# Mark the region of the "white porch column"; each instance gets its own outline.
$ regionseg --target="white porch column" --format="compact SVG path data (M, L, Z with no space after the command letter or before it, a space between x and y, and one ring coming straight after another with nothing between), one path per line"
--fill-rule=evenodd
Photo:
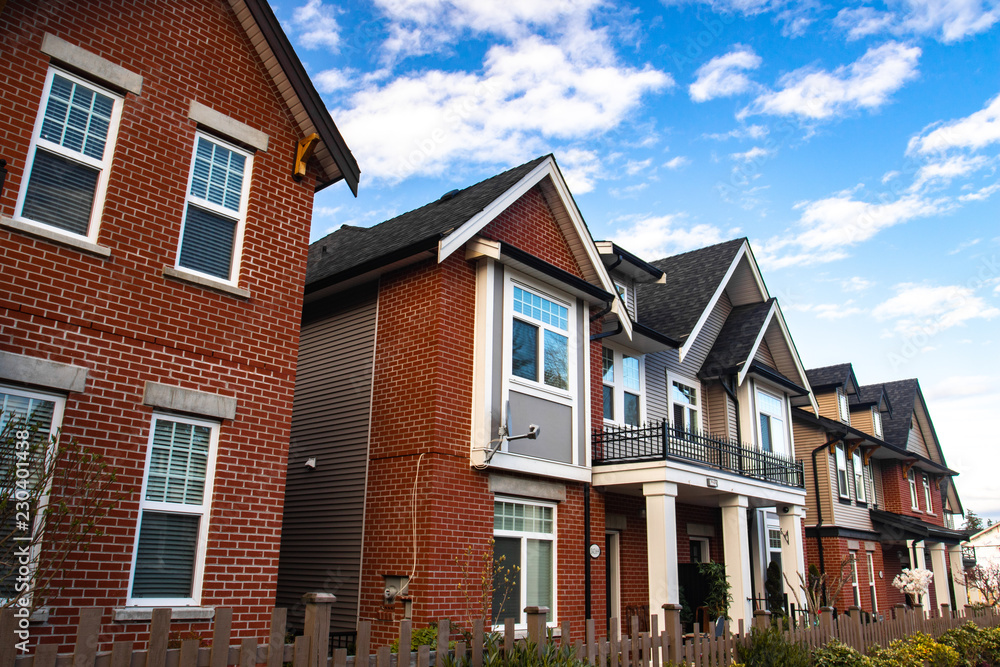
M782 542L781 559L784 583L784 589L788 596L789 602L793 602L800 598L800 585L799 573L805 578L804 552L802 534L802 523L805 517L805 508L801 506L787 505L777 507L779 518L779 525L782 535Z
M969 603L967 589L964 582L964 571L962 557L962 548L960 544L949 546L947 550L950 563L949 563L954 585L956 610L964 610L964 606Z
M752 596L750 573L750 545L748 539L747 515L748 501L746 496L736 495L727 497L721 501L724 556L726 573L730 584L733 601L730 611L730 616L735 624L742 618L748 627L752 620L750 602L748 598Z
M931 566L930 568L933 573L933 582L935 589L935 612L939 612L941 608L941 604L948 604L950 607L950 593L948 579L948 571L945 556L945 545L942 543L933 543L929 546L931 553Z
M911 568L928 569L924 552L924 542L921 540L907 540L906 544L911 556ZM925 612L930 610L931 606L930 595L922 596L921 607Z
M669 482L650 482L643 485L646 507L647 553L649 603L650 615L657 614L660 618L658 627L666 628L662 604L677 604L679 600L677 572L677 535L675 501L677 494L677 485Z

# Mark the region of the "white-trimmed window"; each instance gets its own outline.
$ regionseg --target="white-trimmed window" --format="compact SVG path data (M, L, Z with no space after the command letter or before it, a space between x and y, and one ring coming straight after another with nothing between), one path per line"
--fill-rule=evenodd
M670 384L673 424L675 428L691 433L697 433L701 430L700 413L700 389L697 384L676 380L671 380Z
M641 426L643 416L642 383L642 359L608 347L602 347L602 363L604 398L604 420L632 426Z
M867 495L862 454L859 446L854 451L852 455L852 464L855 488L855 497L858 502L863 503L867 503Z
M711 562L710 545L710 540L706 537L689 537L689 543L690 563L706 563Z
M878 612L877 594L876 591L875 577L874 556L872 552L867 552L867 566L869 589L873 614Z
M836 392L840 421L850 425L850 420L849 401L847 396L842 387L837 387Z
M186 270L234 285L238 283L239 268L251 179L252 155L248 152L198 131L195 136L193 155L176 266L180 269Z
M569 392L574 380L570 358L570 350L575 348L570 304L559 301L538 291L516 283L512 284L511 374L515 381L528 382L535 386L565 393Z
M883 438L883 430L881 414L879 410L874 406L872 409L872 414L873 432L876 437Z
M496 572L493 594L492 624L502 626L506 618L513 617L518 625L524 627L526 619L523 609L528 606L544 606L549 608L548 622L555 621L556 614L556 506L548 503L531 503L513 499L497 498L494 503L494 561L502 560Z
M758 415L759 441L761 449L766 452L786 453L785 439L785 408L783 400L779 397L759 389L756 392L756 403Z
M911 509L915 510L919 510L919 505L916 480L914 471L911 469L907 474L910 493L911 501Z
M188 606L200 604L200 600L219 428L218 423L156 413L153 418L140 501L140 513L130 576L128 604L147 606Z
M930 514L934 514L933 507L930 479L927 474L922 474L922 484L924 493L925 505L926 511Z
M852 589L854 605L860 608L861 604L858 569L857 562L857 551L849 551L851 562Z
M768 537L768 552L769 556L768 563L775 562L781 565L782 539L782 534L780 528L768 527L767 531Z
M16 206L16 217L96 242L122 108L122 97L62 70L50 69L47 76Z
M835 452L837 471L837 479L838 493L841 498L849 499L848 472L847 470L846 443L841 443L836 446Z
M49 454L51 449L47 443L57 436L61 423L64 405L64 397L0 386L0 435L5 443L11 443L11 449L4 451L1 462L5 489L0 490L9 502L25 502L25 498L36 500L43 505L47 504L48 489L20 488L17 469L26 465L29 475L26 480L27 485L35 485L41 462L35 459ZM2 567L0 571L0 601L24 596L26 591L17 584L19 563L14 556L17 547L34 541L30 556L32 566L38 559L40 544L31 537L42 529L43 518L37 507L13 505L14 512L8 512L10 524L0 526L0 536L3 546L0 550Z

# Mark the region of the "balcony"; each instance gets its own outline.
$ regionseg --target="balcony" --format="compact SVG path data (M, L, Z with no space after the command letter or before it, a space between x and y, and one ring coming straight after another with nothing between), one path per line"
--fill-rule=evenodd
M783 486L804 488L804 475L802 462L780 455L759 450L734 441L707 434L691 432L676 428L667 420L642 427L608 426L593 432L593 466L652 461L673 460L700 465Z

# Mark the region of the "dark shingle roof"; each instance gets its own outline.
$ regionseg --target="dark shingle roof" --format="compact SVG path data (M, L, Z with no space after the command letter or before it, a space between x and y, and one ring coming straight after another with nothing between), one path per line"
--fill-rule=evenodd
M850 363L846 363L805 370L811 387L814 389L844 384L850 377L852 373L852 365Z
M716 377L735 368L747 360L753 345L775 300L772 298L764 302L736 307L730 313L702 366L702 372L707 377Z
M369 228L345 226L310 245L306 278L307 291L319 282L330 283L401 258L394 256L411 248L417 253L421 244L431 247L443 236L464 224L524 177L549 156L541 156L527 163L509 170L416 209Z
M915 378L884 383L883 386L894 410L892 419L886 415L883 419L883 433L885 441L900 448L906 449L910 426L919 388L918 382Z
M638 320L645 325L681 341L685 341L709 303L742 245L747 241L744 237L711 246L651 262L655 266L666 274L666 283L637 285Z
M874 384L858 387L857 394L849 397L850 406L872 405L876 404L881 398L883 391L883 384Z

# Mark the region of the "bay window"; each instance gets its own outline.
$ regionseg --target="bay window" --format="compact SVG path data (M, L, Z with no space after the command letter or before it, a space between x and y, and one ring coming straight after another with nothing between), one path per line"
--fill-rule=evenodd
M140 500L140 512L129 584L129 604L148 606L187 606L199 604L209 519L219 427L218 423L167 415L156 414L153 419Z
M522 626L527 622L523 609L528 606L544 606L549 608L548 621L554 621L556 605L555 564L556 508L552 504L523 502L518 500L497 498L494 503L494 561L498 563L495 570L491 620L495 626L502 626L506 618L514 618L517 625Z

